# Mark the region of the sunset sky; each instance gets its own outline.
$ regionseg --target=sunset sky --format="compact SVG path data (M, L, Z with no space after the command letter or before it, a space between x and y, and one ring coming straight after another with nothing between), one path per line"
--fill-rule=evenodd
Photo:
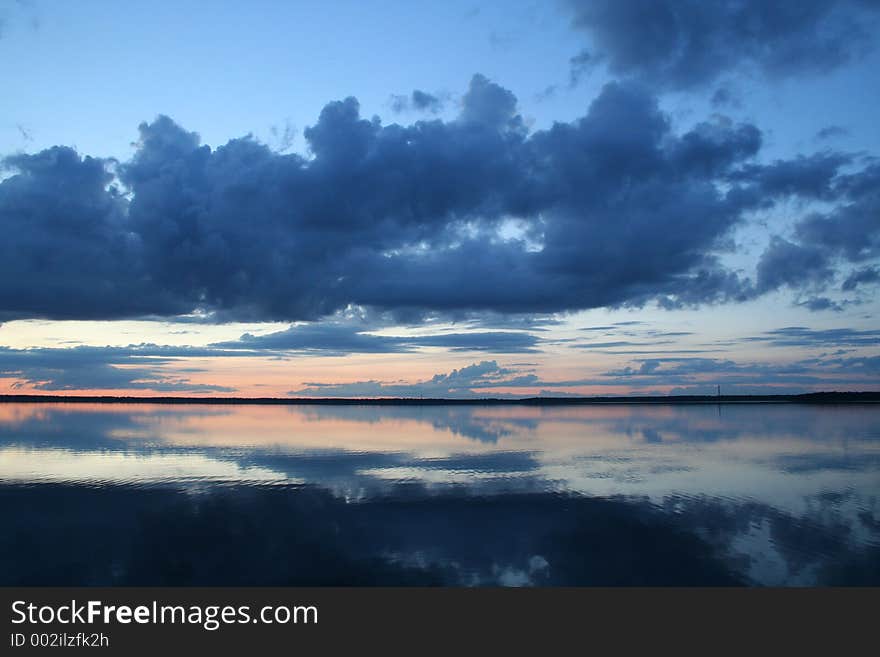
M682 393L741 393L880 390L880 127L880 4L869 0L649 2L614 0L395 2L139 2L0 0L0 393L212 396L444 397Z

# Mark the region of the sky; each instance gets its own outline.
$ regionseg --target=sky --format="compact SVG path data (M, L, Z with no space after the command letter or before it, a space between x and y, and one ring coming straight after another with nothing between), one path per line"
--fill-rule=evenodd
M137 2L0 0L0 393L286 397L498 397L710 393L792 393L825 390L880 390L880 128L880 3L873 0L806 0L796 3L755 0L582 0L479 2Z

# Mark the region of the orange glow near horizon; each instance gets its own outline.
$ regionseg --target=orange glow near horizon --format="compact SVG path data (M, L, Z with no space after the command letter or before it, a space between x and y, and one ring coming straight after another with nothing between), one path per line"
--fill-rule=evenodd
M492 361L516 375L536 373L540 382L524 386L462 386L461 390L471 390L473 395L481 397L509 396L530 397L540 395L614 396L671 394L682 384L664 382L663 377L635 379L632 385L623 377L606 374L627 367L638 368L639 360L648 357L623 353L615 354L550 347L541 353L509 354L462 353L435 348L428 348L401 353L349 354L344 356L288 355L281 357L234 356L158 359L145 357L110 366L123 371L146 369L150 374L145 378L179 385L178 389L116 387L112 388L88 387L55 390L40 387L40 381L27 382L8 373L0 379L0 395L16 395L157 397L240 397L245 398L314 396L374 398L406 396L419 397L418 391L401 395L391 390L386 394L297 394L311 383L342 385L365 382L408 386L428 382L437 375L443 375L486 361ZM809 382L802 385L805 390L862 390L875 388L877 383L866 378L863 384L844 380L850 373L840 372L835 375L826 374L820 383ZM725 387L724 371L720 374L693 373L687 385L700 385L713 393L717 383ZM771 392L777 389L786 392L784 384L761 381L759 377L754 380ZM609 384L551 385L555 382L605 381ZM453 396L426 392L424 396ZM76 374L74 362L69 372ZM740 379L735 383L753 383Z

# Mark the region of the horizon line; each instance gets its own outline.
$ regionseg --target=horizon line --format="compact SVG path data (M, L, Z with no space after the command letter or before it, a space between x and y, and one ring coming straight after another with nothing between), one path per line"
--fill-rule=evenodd
M393 397L253 397L144 396L107 395L7 394L0 395L0 403L147 403L170 404L231 404L296 405L538 405L640 404L735 403L880 403L880 391L821 391L817 392L786 394L781 393L755 394L692 395L578 396L543 397L539 396L516 398L498 397L450 398Z

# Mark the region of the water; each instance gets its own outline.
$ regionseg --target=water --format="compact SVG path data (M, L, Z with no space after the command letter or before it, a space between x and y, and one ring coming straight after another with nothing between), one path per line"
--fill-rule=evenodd
M0 585L29 584L480 585L587 585L722 584L781 585L880 584L880 405L727 405L499 406L264 406L0 403Z

